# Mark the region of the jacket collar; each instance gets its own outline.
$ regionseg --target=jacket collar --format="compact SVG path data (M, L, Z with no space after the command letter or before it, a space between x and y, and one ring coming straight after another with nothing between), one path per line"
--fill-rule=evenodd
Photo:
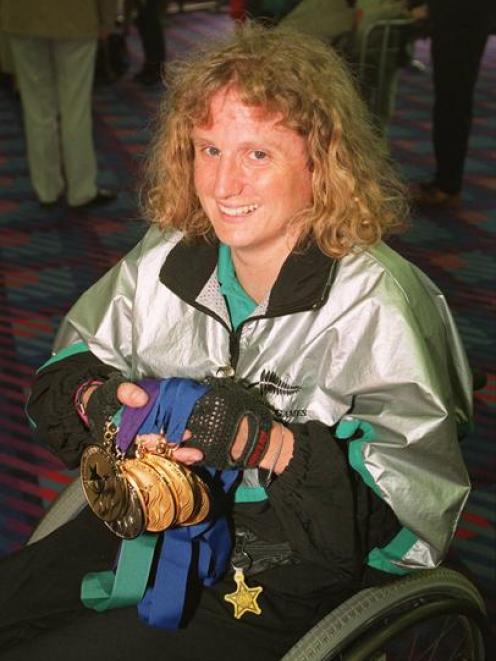
M283 315L321 307L326 301L335 276L338 262L322 253L313 242L308 248L290 254L284 263L270 294L265 316L270 317ZM169 254L160 271L160 281L184 301L196 307L196 300L207 281L216 269L218 256L218 242L202 240L193 242L182 240L177 243Z

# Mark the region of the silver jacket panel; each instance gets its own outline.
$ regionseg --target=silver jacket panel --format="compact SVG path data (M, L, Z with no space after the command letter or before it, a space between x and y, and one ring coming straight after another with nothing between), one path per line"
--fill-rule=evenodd
M258 386L283 420L297 422L317 420L331 427L346 414L372 423L377 439L360 445L361 475L392 508L401 523L416 539L394 562L403 569L435 566L443 559L469 492L469 482L458 444L457 425L471 419L472 385L465 354L443 295L424 274L383 243L374 248L345 257L337 264L328 296L319 308L265 318L266 300L243 325L239 339L239 356L235 367L236 375ZM171 250L182 237L177 233L165 235L153 227L133 250L79 299L67 316L56 339L54 351L83 340L97 357L132 378L177 376L201 379L230 365L230 319L213 271L193 305L182 300L160 281L160 271Z

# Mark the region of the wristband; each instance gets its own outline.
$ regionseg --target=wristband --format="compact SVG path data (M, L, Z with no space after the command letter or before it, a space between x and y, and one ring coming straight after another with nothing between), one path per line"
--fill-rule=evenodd
M97 387L103 384L103 380L88 380L79 385L74 395L73 401L75 409L78 415L85 425L87 427L89 427L89 422L85 407L84 408L83 399L84 395L88 390L93 387Z

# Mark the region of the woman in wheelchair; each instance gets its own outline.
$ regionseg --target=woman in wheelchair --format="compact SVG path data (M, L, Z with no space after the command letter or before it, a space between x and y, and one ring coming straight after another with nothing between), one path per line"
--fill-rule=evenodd
M52 357L38 370L27 407L37 437L71 468L81 466L82 484L90 506L53 533L0 561L0 659L50 659L279 659L321 617L364 586L386 582L406 573L437 566L444 558L470 487L458 446L457 427L471 416L471 383L463 348L442 294L426 276L381 240L402 226L407 213L402 188L343 63L333 51L310 38L248 24L179 65L168 84L146 173L144 204L151 225L139 244L74 304L57 335Z

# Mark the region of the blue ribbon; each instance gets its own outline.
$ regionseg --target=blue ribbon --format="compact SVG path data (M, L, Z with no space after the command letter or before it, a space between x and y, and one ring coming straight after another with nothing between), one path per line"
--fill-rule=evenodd
M231 554L231 543L230 532L226 519L224 516L189 527L178 527L164 532L158 566L154 585L147 589L144 597L138 606L139 617L153 628L174 629L179 626L185 604L187 582L192 563L193 545L198 543L198 558L197 573L201 584L208 586L218 581L226 569ZM222 487L227 491L236 479L238 471L222 471Z

